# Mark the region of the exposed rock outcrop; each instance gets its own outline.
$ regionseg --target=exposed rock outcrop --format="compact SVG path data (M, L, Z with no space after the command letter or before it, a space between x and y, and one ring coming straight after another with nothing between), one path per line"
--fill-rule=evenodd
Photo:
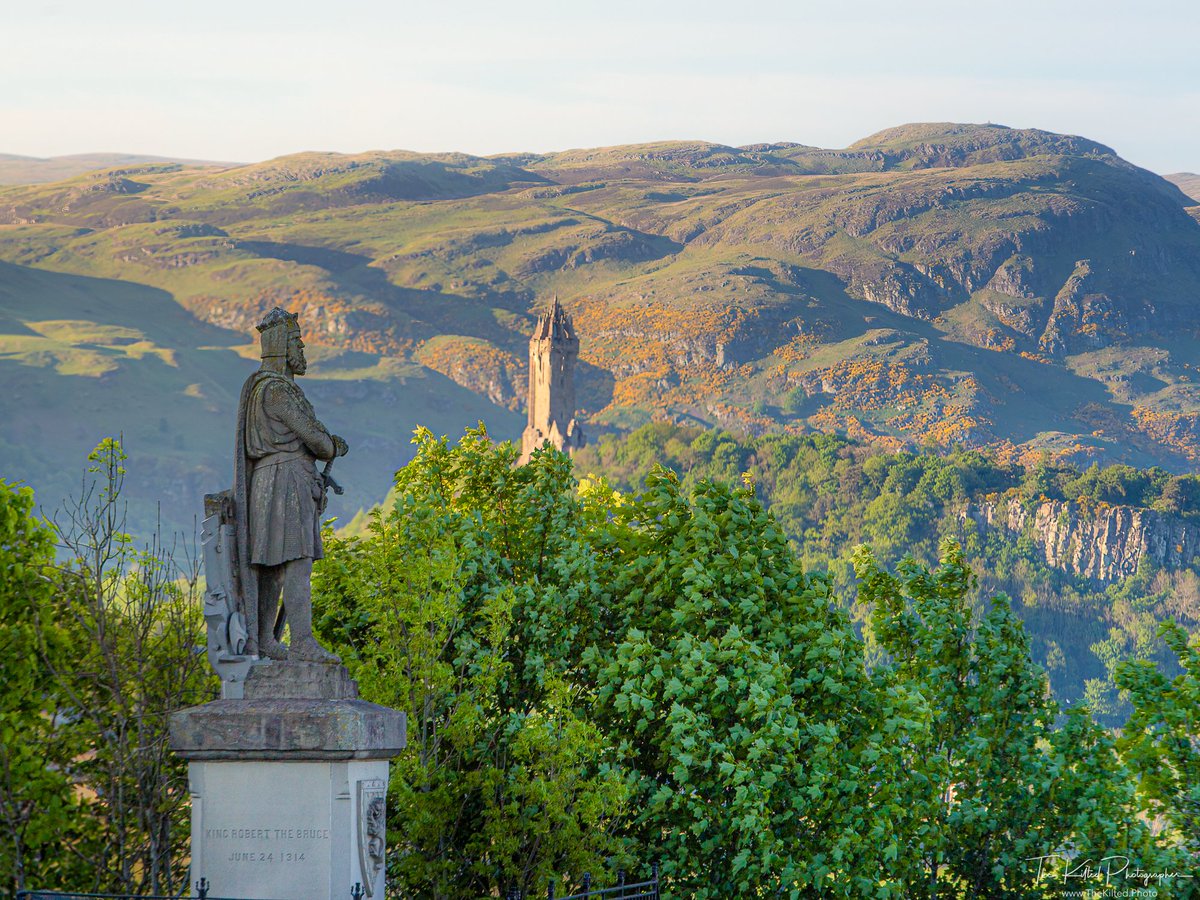
M1200 553L1200 526L1171 515L1144 508L1121 506L1083 506L1075 502L1046 501L1030 508L1015 497L998 503L970 504L962 515L983 528L1003 528L1010 532L1029 534L1042 551L1048 566L1103 582L1113 581L1135 574L1143 560L1168 569L1180 568L1190 564Z
M467 336L441 336L422 345L415 353L416 360L471 391L486 397L492 403L514 411L520 409L524 398L518 394L526 374L519 358L514 354L484 340Z

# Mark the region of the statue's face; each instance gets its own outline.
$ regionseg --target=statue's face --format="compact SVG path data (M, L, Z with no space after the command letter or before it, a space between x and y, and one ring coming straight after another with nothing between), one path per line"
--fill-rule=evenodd
M289 332L287 351L287 364L292 373L296 375L304 375L307 368L306 358L304 352L304 344L298 330Z

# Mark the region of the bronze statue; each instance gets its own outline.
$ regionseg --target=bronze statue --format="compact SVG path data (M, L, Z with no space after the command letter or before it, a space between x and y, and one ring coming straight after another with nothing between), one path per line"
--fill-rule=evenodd
M311 579L313 561L323 556L320 531L328 486L332 480L316 469L316 460L331 460L348 452L345 440L329 432L315 416L313 408L293 378L306 372L307 365L296 315L275 307L259 325L262 363L260 369L245 382L239 402L232 499L238 573L246 622L245 654L278 659L336 662L337 657L319 645L312 633ZM291 630L291 648L280 643L285 619ZM282 594L282 607L276 612Z

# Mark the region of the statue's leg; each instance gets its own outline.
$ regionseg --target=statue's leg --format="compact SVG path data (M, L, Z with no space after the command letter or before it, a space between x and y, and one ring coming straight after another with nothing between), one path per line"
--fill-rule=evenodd
M338 657L321 646L316 640L312 632L311 580L313 560L309 557L290 561L284 565L283 600L289 625L291 630L290 653L292 659L322 662L339 662Z
M259 566L258 619L258 631L259 655L272 659L282 660L287 658L287 648L274 638L273 629L276 609L285 580L286 566Z

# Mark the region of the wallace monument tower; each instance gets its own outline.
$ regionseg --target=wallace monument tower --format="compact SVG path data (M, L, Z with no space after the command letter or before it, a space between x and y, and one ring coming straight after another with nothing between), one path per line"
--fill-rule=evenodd
M548 442L557 449L571 453L585 445L584 433L575 418L575 397L574 370L580 346L571 318L563 309L555 295L550 311L539 318L530 340L529 357L528 421L522 437L521 465L528 461L532 452Z

